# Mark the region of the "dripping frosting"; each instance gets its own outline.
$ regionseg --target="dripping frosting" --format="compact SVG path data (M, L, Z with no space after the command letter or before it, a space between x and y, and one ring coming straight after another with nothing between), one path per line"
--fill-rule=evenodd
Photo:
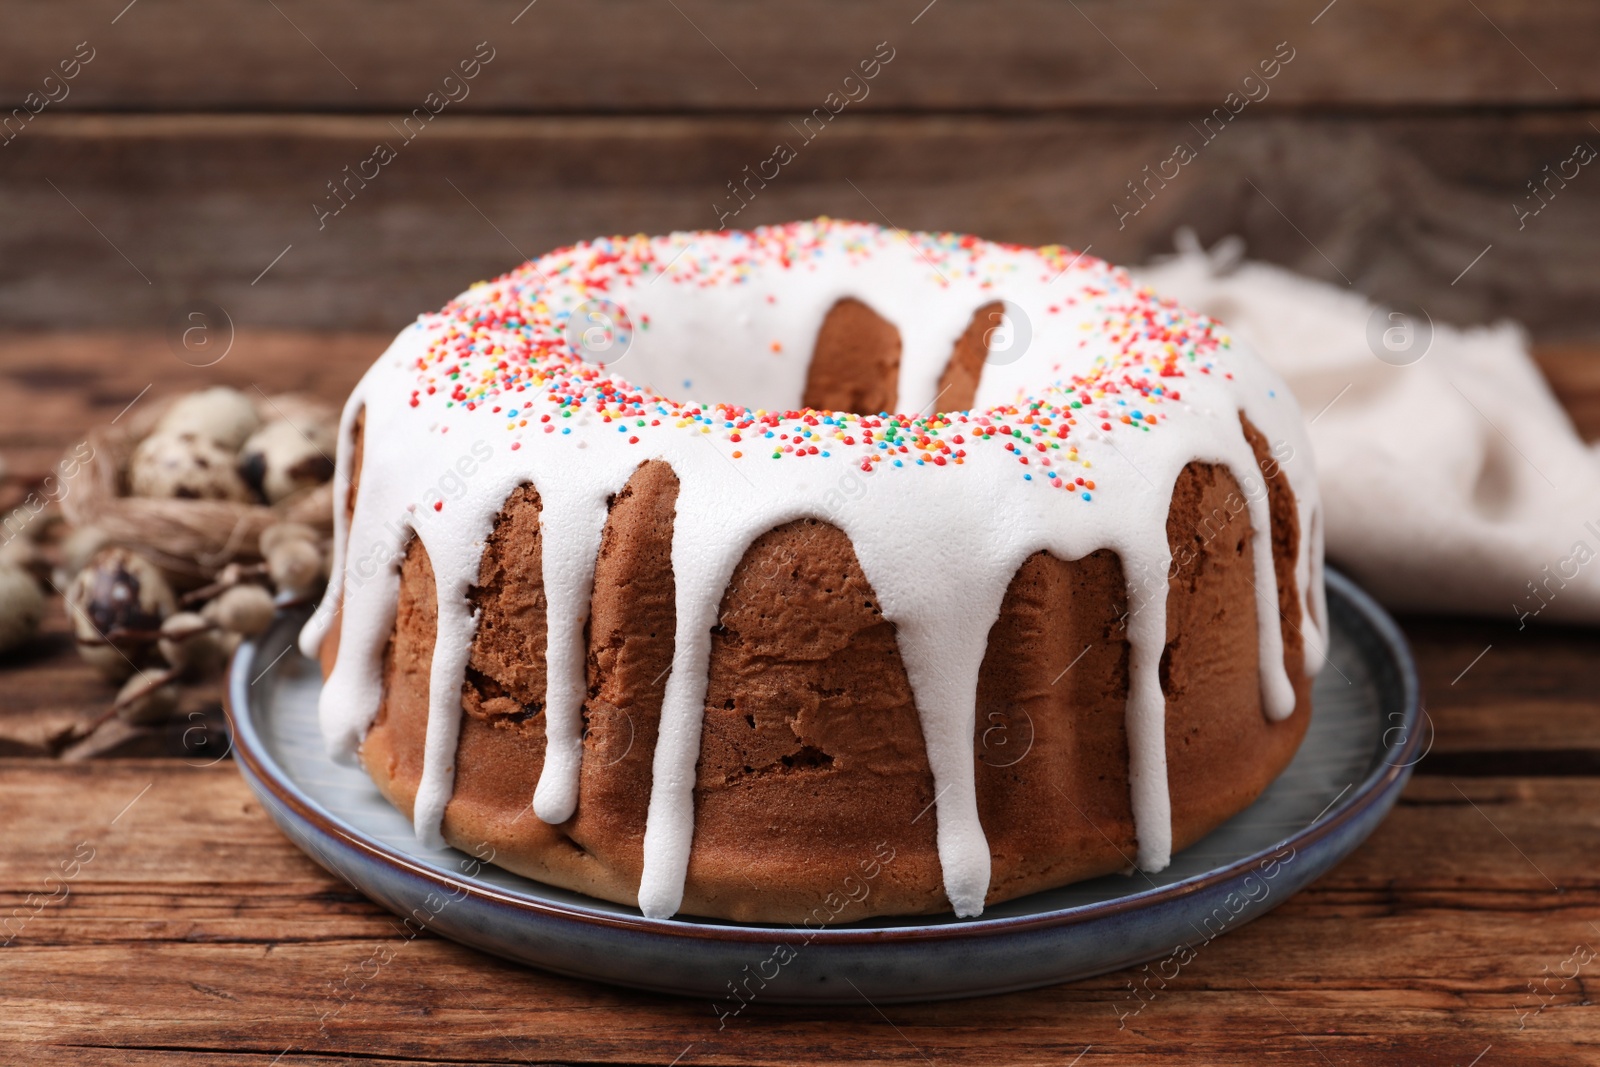
M979 914L989 885L989 856L974 785L974 705L979 669L1008 584L1025 559L1040 549L1069 560L1106 548L1120 556L1128 583L1130 664L1127 730L1138 867L1165 868L1172 841L1159 664L1166 639L1167 516L1174 485L1190 461L1226 466L1246 491L1258 603L1262 709L1273 720L1289 716L1296 697L1285 665L1267 495L1240 414L1264 433L1293 490L1301 528L1295 571L1308 670L1321 664L1321 528L1310 449L1298 408L1283 383L1214 322L1139 290L1124 271L1061 247L1021 248L950 234L911 234L860 224L820 220L752 231L603 239L554 252L469 291L402 332L355 389L342 416L335 494L348 491L356 417L364 418L365 466L349 523L337 512L333 580L300 643L312 655L340 616L339 655L320 697L319 716L332 754L352 759L381 702L381 656L394 624L399 561L411 536L422 541L437 576L438 634L431 667L424 762L413 813L419 838L436 844L453 785L461 690L476 626L469 595L497 515L520 484L538 490L548 616L545 766L531 793L534 814L552 824L570 818L577 803L585 681L584 624L608 504L644 460L665 460L681 481L671 550L678 626L653 763L639 903L646 916L670 917L681 905L694 828L694 788L713 626L732 572L754 539L793 518L821 518L845 532L896 636L919 715L934 786L937 849L947 895L957 915ZM860 299L900 330L896 413L835 413L798 408L814 343L826 313L842 298ZM985 364L971 411L938 412L939 378L977 308L1004 300L1008 348ZM602 358L581 338L597 324L607 328Z

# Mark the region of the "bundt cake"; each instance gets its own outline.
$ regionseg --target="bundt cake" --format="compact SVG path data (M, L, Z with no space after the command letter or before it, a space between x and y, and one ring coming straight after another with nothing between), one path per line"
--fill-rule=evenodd
M425 842L455 844L537 880L640 908L643 913L816 924L895 914L979 914L986 904L1118 870L1151 870L1249 804L1289 762L1306 730L1324 620L1318 495L1302 415L1281 380L1208 318L1180 310L1089 255L823 219L761 229L602 239L551 253L468 292L404 330L357 386L344 411L337 458L335 559L328 591L301 638L326 671L319 715L332 753L360 761Z

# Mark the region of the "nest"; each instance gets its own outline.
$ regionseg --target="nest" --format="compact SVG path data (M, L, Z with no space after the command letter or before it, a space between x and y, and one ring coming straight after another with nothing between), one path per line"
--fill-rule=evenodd
M161 417L166 405L153 405L123 426L107 426L91 432L86 440L94 452L60 503L66 519L77 528L91 527L102 533L108 542L139 551L155 564L181 589L204 584L230 563L261 563L259 542L262 532L277 522L301 522L330 537L332 528L332 483L318 485L272 505L213 500L139 498L128 495L127 470L134 449ZM256 402L263 419L275 418L289 406L303 405L326 409L320 402L296 397L280 397Z

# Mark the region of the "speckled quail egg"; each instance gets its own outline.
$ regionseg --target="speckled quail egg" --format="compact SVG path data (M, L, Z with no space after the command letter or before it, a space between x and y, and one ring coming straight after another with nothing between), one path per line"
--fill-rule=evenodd
M169 584L158 568L137 553L121 547L108 547L97 553L77 576L67 590L68 608L80 654L106 677L115 680L127 677L141 658L146 658L164 619L176 611L176 601Z
M157 432L195 435L210 441L231 452L235 452L262 423L251 399L239 390L226 387L215 387L186 395L172 404L157 424Z
M129 485L133 494L140 497L218 500L250 502L254 496L239 474L234 456L217 442L193 433L158 432L145 438L136 448L129 464Z
M43 616L45 604L43 596L35 579L23 568L11 566L0 566L0 653L24 644L37 633Z
M279 420L270 423L252 435L239 453L238 469L244 480L270 503L275 503L299 491L328 481L333 475L333 435L324 423L301 424L287 420Z
M266 590L257 585L241 584L226 590L205 605L203 612L204 617L230 632L247 636L253 636L262 633L270 626L274 616L275 608L272 595Z

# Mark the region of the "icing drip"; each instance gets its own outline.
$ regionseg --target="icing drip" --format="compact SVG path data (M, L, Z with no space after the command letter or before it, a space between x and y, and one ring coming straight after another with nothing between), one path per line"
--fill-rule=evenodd
M418 836L435 843L453 788L462 688L477 622L469 596L497 515L518 484L538 493L547 613L546 759L531 802L539 819L563 822L577 807L586 678L585 623L608 502L644 460L663 459L680 479L672 548L677 633L655 747L639 901L646 916L669 917L681 906L694 836L694 794L713 628L732 573L754 539L789 520L815 516L846 533L897 640L917 707L935 791L931 810L946 893L958 915L978 915L990 885L990 858L974 787L975 693L989 634L1012 576L1035 550L1072 560L1107 547L1121 558L1128 589L1130 787L1140 867L1156 871L1169 863L1172 839L1160 666L1166 639L1168 505L1181 470L1195 460L1227 467L1244 490L1252 532L1263 713L1278 720L1293 712L1294 689L1285 664L1267 492L1239 423L1241 411L1270 441L1294 492L1302 532L1294 565L1308 671L1320 667L1326 609L1321 590L1322 522L1301 414L1281 381L1212 324L1136 290L1123 272L1061 248L1025 249L950 235L912 235L827 220L751 232L617 239L564 249L472 291L403 332L353 392L342 419L336 494L348 484L354 419L365 411L364 467L351 521L336 508L334 566L327 597L302 634L302 650L312 656L340 614L340 651L319 703L330 751L350 757L379 710L383 651L394 627L400 562L410 536L421 539L437 576L438 636L431 664L424 764L414 810ZM857 297L901 331L898 405L916 417L796 411L813 342L825 314L842 297ZM1025 347L984 367L973 411L931 415L944 365L976 308L1002 298ZM589 321L595 308L627 320L631 343L608 368L579 361L566 340L570 323ZM696 404L667 398L709 379L723 404Z
M315 658L342 609L342 591L347 563L346 546L348 535L344 502L349 498L354 447L355 422L365 408L361 399L362 389L359 384L342 411L335 451L335 472L332 482L334 521L329 577L324 596L302 629L299 639L299 651L306 657Z
M430 669L425 751L441 754L443 758L425 760L414 803L413 820L419 840L430 847L444 847L440 829L445 809L454 788L454 760L461 724L461 691L477 621L468 603L469 584L462 573L442 570L436 574L437 612L437 636ZM430 550L430 559L439 558Z
M1160 683L1160 662L1166 640L1166 583L1154 587L1135 581L1129 586L1129 691L1126 718L1131 806L1137 837L1136 865L1146 871L1160 871L1170 863L1172 838L1170 796L1166 761L1165 702ZM1166 575L1171 558L1164 550L1152 559L1133 558L1131 572Z
M1252 553L1255 576L1263 709L1272 720L1286 719L1295 707L1295 692L1288 674L1281 626L1276 575L1272 547L1271 517L1267 496L1265 491L1249 499L1249 514L1252 527ZM1252 464L1227 463L1243 485L1242 473L1250 470Z
M688 465L677 469L680 482L671 554L676 588L676 644L664 694L644 844L645 861L639 896L640 908L648 916L670 916L681 904L693 836L693 798L713 629L721 596L746 545L768 529L792 518L769 498L751 514L772 516L742 525L724 525L716 519L721 502L709 489L716 482L706 464L715 457L691 454Z
M394 627L399 591L399 566L410 527L393 520L378 530L371 521L351 525L368 533L370 553L349 564L354 573L338 571L344 579L338 589L339 603L323 617L314 616L308 627L328 628L335 613L342 614L340 641L362 652L338 657L319 698L319 719L332 757L343 762L353 761L360 743L379 708L383 683L381 654ZM314 631L302 635L303 646L315 637ZM331 586L323 602L331 601L336 592ZM361 520L362 503L358 499L356 520Z
M541 516L543 581L547 599L547 688L545 706L546 751L543 768L534 796L535 815L555 825L571 817L576 808L582 752L582 706L587 693L585 667L587 653L585 623L588 617L595 562L606 517L608 497L621 489L625 474L606 492L594 493L575 479L550 478L536 485L545 503Z
M1307 591L1303 601L1308 609L1302 613L1307 672L1314 677L1325 664L1328 647L1326 588L1324 580L1324 526L1320 501L1300 503L1301 529L1306 531L1307 551L1301 554L1295 567L1300 590Z

